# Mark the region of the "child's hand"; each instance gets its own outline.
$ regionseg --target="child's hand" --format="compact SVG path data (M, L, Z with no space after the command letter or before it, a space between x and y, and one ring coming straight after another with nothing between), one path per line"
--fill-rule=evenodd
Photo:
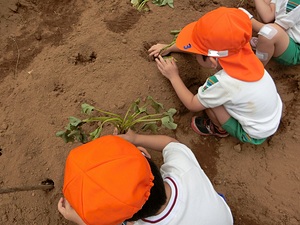
M162 49L166 47L167 46L169 45L165 44L159 44L159 43L154 45L147 51L149 52L149 56L152 57L156 58L157 57L160 55L164 56L169 54L170 53L169 48L167 48L162 51Z
M82 219L79 216L76 212L71 206L67 200L65 198L61 197L58 203L58 210L64 217L66 219L75 223L79 225L86 225Z
M117 136L119 136L124 139L128 141L133 144L135 144L135 139L137 135L133 130L129 129L125 134L121 134ZM117 135L117 134L118 133L114 133L114 135Z
M176 76L180 76L179 75L178 69L175 60L173 58L163 59L163 57L159 55L155 60L157 64L157 66L160 71L166 78L170 80L171 79Z

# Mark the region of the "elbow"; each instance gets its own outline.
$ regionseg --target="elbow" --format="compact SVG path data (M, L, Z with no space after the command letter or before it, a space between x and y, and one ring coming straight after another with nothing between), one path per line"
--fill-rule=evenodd
M199 108L197 108L193 105L189 105L187 106L186 104L186 107L189 111L194 112L199 112Z

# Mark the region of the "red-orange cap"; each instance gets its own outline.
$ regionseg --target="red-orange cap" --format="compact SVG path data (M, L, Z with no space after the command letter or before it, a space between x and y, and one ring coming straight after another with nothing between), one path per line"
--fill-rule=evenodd
M218 58L220 64L227 74L237 79L245 81L257 81L264 75L264 67L263 65L253 52L249 43L252 35L252 25L248 16L241 9L221 7L204 15L197 21L189 24L182 29L176 40L176 46L180 49L184 51Z
M153 185L153 177L149 164L144 156L134 145L123 139L117 136L108 135L110 136L104 136L76 148L71 151L66 161L63 191L64 196L87 225L110 225L119 224L126 219L131 218L136 212L140 210L147 200L150 194L150 190Z

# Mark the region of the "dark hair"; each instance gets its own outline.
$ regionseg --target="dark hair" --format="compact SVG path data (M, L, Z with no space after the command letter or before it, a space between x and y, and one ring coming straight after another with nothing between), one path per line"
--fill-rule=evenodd
M203 61L205 62L208 56L202 55Z
M140 219L147 218L147 217L155 215L159 210L166 202L167 198L164 185L164 182L160 173L160 171L156 164L150 159L146 157L150 166L154 179L153 181L154 185L151 189L150 191L150 195L148 199L141 209L137 212L129 219L125 220L128 221L136 221Z

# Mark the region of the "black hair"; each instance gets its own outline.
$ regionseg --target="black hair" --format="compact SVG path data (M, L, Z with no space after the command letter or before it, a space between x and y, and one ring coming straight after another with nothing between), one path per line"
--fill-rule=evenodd
M149 158L146 157L150 166L152 174L153 174L154 178L153 182L154 184L150 191L150 195L148 199L141 209L137 212L129 219L125 220L128 221L135 221L155 215L159 210L166 202L167 198L163 179L160 173L160 171L156 164Z
M202 55L203 61L205 62L208 56L204 55Z

